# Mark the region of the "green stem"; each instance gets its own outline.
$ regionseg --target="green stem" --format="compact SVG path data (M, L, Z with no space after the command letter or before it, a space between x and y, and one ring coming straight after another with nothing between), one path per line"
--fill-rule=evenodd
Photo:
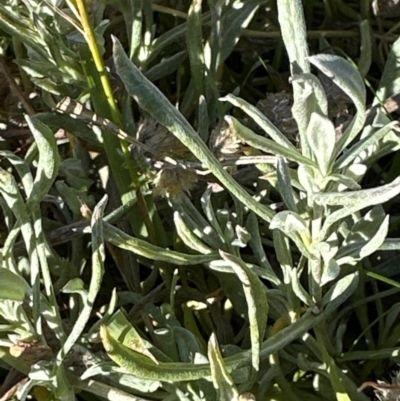
M76 5L78 10L88 46L94 62L107 102L111 116L112 121L116 123L120 127L122 124L121 117L114 97L112 89L100 51L96 41L93 28L86 8L86 4L84 0L76 0ZM138 207L147 230L148 237L151 243L155 244L157 241L153 225L149 213L146 202L143 196L137 170L131 157L127 141L120 141L121 147L124 155L125 163L128 167L134 188ZM122 202L124 203L130 200L133 195L129 195L130 190L126 187L124 182L118 178L119 175L112 163L112 167L119 190L122 195ZM106 147L107 155L115 149L110 150ZM108 143L105 140L105 145Z

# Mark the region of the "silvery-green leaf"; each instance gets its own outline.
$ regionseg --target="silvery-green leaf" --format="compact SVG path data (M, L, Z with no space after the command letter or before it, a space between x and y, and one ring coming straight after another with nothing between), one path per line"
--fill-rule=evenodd
M37 252L37 240L30 220L30 216L26 209L26 207L17 183L14 178L13 174L5 170L0 167L0 193L5 203L19 221L20 228L28 254L30 265L31 276L39 273L39 262ZM26 182L32 182L29 178ZM30 184L28 184L28 191L30 187ZM16 234L18 230L14 232Z
M302 1L298 0L282 0L277 2L278 8L278 13L280 28L287 53L288 53L292 74L308 73L310 69L309 63L307 59L308 55L308 45L306 26L303 11Z
M32 381L50 388L55 398L61 401L70 401L74 400L75 396L74 390L68 381L67 375L63 365L58 366L54 368L54 362L50 361L41 360L32 366L28 377L32 379Z
M315 202L324 205L334 205L343 206L343 208L331 213L326 219L323 225L320 235L323 238L331 225L349 215L367 207L384 203L400 193L400 177L389 184L376 188L345 193L341 193L321 194L315 195Z
M27 284L23 278L9 270L4 268L0 268L0 299L5 300L23 302L25 295L29 288Z
M232 244L232 242L235 237L235 231L234 231L232 222L229 220L228 220L225 225L224 230L224 238L226 243L228 244ZM218 217L220 217L221 213L218 213ZM220 212L219 210L218 212ZM227 215L228 217L228 214Z
M235 239L232 243L233 246L244 247L246 247L251 237L250 233L244 228L238 225L235 226L235 231L237 239Z
M218 400L225 401L239 401L239 394L233 381L226 367L220 351L218 346L217 339L214 333L213 333L210 338L208 345L208 357L210 362L211 370L211 375L214 387L217 392L217 396Z
M337 254L336 258L339 264L348 263L362 259L378 250L383 243L388 233L389 221L389 216L386 216L381 206L377 206L371 210L353 226L350 233L346 238L344 243Z
M304 74L292 76L292 81L300 84L307 82L308 86L312 89L313 96L315 97L315 102L319 112L324 116L328 116L328 102L326 94L324 89L319 79L314 75L310 73L304 73Z
M288 211L284 211L277 214L271 222L270 225L270 229L278 228L285 232L288 231L296 231L301 232L306 234L309 233L308 225L304 219L297 214L293 212Z
M321 182L320 187L322 188L326 188L326 187L329 183L334 182L338 184L335 186L337 191L342 192L348 190L348 189L353 190L360 190L361 186L355 181L351 178L346 175L342 174L332 174L328 176Z
M261 242L261 238L257 218L254 213L250 212L247 219L246 223L246 227L251 237L249 244L256 259L258 263L264 271L264 275L267 279L273 283L278 286L281 282L279 278L277 277L270 264L267 256Z
M369 211L354 224L349 233L345 238L344 245L360 241L365 241L369 240L374 237L386 218L387 217L382 206L378 205L373 208Z
M82 204L86 203L90 209L90 205L91 202L87 202L87 191L78 190L69 186L63 181L60 180L55 182L55 187L60 197L67 206L70 209L74 216L81 216L81 212Z
M313 154L313 158L317 161L321 174L324 178L330 171L330 166L335 146L335 128L332 122L327 118L317 113L313 112L310 119L306 132L306 139Z
M181 216L179 212L175 211L174 214L174 221L177 232L180 238L181 238L185 245L201 254L207 254L212 252L212 249L203 244L203 242L190 230Z
M138 351L152 359L154 358L148 350L152 346L147 341L143 340L139 333L132 325L124 315L121 310L118 310L110 319L107 323L110 335L117 339L122 344L131 349Z
M365 110L366 92L363 80L359 72L349 62L342 58L335 55L325 54L318 55L308 57L308 60L327 76L332 79L335 84L344 91L346 95L350 97L357 109L357 113L351 123L337 143L335 150L335 156L341 152L356 136L362 128L365 122L366 117Z
M193 255L167 250L161 247L155 246L143 240L131 236L111 225L107 223L104 223L104 235L106 240L119 247L153 260L162 260L162 261L179 265L184 264L184 265L199 264L207 262L214 259L217 254L213 252L207 255Z
M252 19L255 13L260 6L260 0L248 0L244 1L240 1L236 6L240 7L240 12L238 12L238 8L231 3L222 13L221 26L221 36L216 39L221 43L218 58L217 69L222 64L231 53L233 49L240 37L242 30L246 28Z
M248 308L248 316L250 328L250 335L252 346L252 365L255 371L259 371L259 359L260 345L263 340L266 328L266 324L268 316L268 306L265 287L260 280L241 259L233 255L220 251L220 254L223 259L230 264L242 284Z
M214 249L223 247L224 245L223 240L218 235L210 224L193 204L187 197L186 195L183 195L180 201L176 203L173 199L169 199L169 200L174 210L178 211L188 227L192 232L206 244Z
M359 182L361 178L366 174L367 168L365 164L355 163L354 163L347 167L348 168L344 171L348 177L356 182Z
M205 79L206 69L203 52L203 45L202 40L203 36L202 32L201 7L202 0L193 0L189 9L186 30L186 37L192 77L197 98L205 94Z
M390 183L376 188L341 193L337 192L333 193L322 193L314 195L314 201L321 205L341 206L350 207L358 205L364 205L359 208L370 206L386 202L395 196L400 192L400 176Z
M87 291L85 288L84 282L79 278L76 278L69 280L65 286L60 290L64 293L72 293L80 294L83 300L85 301L87 297Z
M336 364L335 360L331 357L324 346L320 346L322 357L322 359L326 366L327 372L329 372L328 377L335 393L337 401L356 401L353 393L351 398L349 392L353 392L357 398L357 401L362 401L358 399L358 393L355 384L349 380L351 384L350 390L346 380L347 376L343 372Z
M282 157L278 157L277 170L277 175L279 186L279 191L281 195L284 202L288 209L298 214L298 211L292 186L290 177L289 170L286 163Z
M207 143L207 141L209 137L209 123L210 125L209 119L206 100L204 96L200 96L199 102L198 117L198 132L203 141Z
M380 349L376 350L354 351L346 352L340 357L340 361L346 362L344 361L369 360L385 360L395 358L397 358L399 354L399 349L396 345L396 347L387 347Z
M332 258L328 260L324 260L322 276L321 277L320 285L322 286L329 282L334 280L339 276L340 272L340 267L338 263L337 263L335 259Z
M106 398L112 388L122 386L126 388L133 389L143 393L154 393L162 384L158 381L151 381L138 378L121 372L121 368L116 366L111 362L103 362L94 364L84 371L80 378L84 383L89 383L85 380L97 375L106 376L112 385L107 387L104 383L101 383L100 391L96 393L93 389L93 384L91 383L90 387L91 393L96 394L102 397ZM120 397L119 400L123 400Z
M310 249L310 250L315 256L324 258L324 260L328 260L332 258L335 254L337 250L337 247L332 249L331 248L330 244L326 241L318 242L316 241L311 244ZM332 237L333 233L330 237Z
M292 108L292 113L299 128L299 133L302 155L314 160L312 151L308 142L306 132L307 131L312 113L319 112L319 108L316 96L315 97L314 89L308 80L302 80L304 81L297 80L293 86L294 92L298 92Z
M369 20L363 20L360 24L361 45L360 48L360 55L357 66L360 73L364 78L370 69L372 57L372 51L371 38L373 35Z
M379 83L379 88L376 92L375 100L374 101L374 105L384 101L392 95L400 92L400 66L398 61L400 56L400 37L392 45L389 55L386 61L384 70L381 76L381 79Z
M315 165L313 161L306 157L300 154L297 150L289 149L273 141L256 134L251 130L243 125L236 119L226 114L225 119L229 125L233 128L236 134L241 138L248 144L253 147L261 150L267 153L271 153L277 156L281 156L286 158L290 160L298 162L299 164L303 163L309 166L314 167Z
M0 150L0 156L7 158L7 159L17 171L22 183L24 188L24 192L29 196L32 190L33 184L33 178L30 169L29 164L24 160L20 158L12 152L7 150Z
M389 229L389 215L387 215L375 235L370 240L367 244L364 245L360 251L360 258L362 259L370 255L379 249L382 244L387 236Z
M296 268L292 268L291 271L290 277L291 277L290 283L294 293L298 298L299 300L305 304L305 305L310 306L314 305L314 303L311 296L307 292L302 285L299 280L298 273Z
M377 145L379 141L383 138L387 137L390 132L395 131L400 132L399 124L396 120L379 129L372 129L369 135L361 139L355 144L338 159L335 163L335 169L342 169L346 167L352 163L361 153L369 148L373 145ZM398 139L396 135L396 142L398 142Z
M154 82L166 77L176 71L185 61L187 57L187 51L178 52L170 57L164 59L158 64L149 69L145 74L145 75L150 81Z
M272 220L270 226L271 230L275 229L279 229L287 236L294 241L296 245L299 249L305 256L309 258L314 258L310 252L309 247L311 244L311 235L307 224L305 220L298 215L292 212L288 211L284 211L278 213Z
M229 265L226 261L218 259L220 260L214 260L208 263L207 266L211 269L218 272L234 274L235 272L232 268L230 264ZM248 264L248 266L258 277L269 280L273 282L274 282L278 280L279 285L281 283L279 280L270 273L262 268L256 265Z
M326 312L330 311L334 312L356 289L359 281L359 276L358 272L354 272L342 278L332 286L328 292L324 296L322 302L322 306L326 306Z
M255 122L263 129L266 134L272 138L275 142L295 151L297 151L294 145L289 141L285 135L280 132L260 110L256 107L250 104L244 100L235 96L231 94L229 94L224 97L219 99L221 101L227 101L244 111Z
M179 353L179 359L184 362L188 362L193 361L197 354L201 355L205 352L201 343L194 333L186 328L178 326L174 326L174 336Z
M80 289L82 283L77 280L70 282L69 286L75 290L82 294L83 307L78 316L71 331L62 346L57 355L57 362L60 364L80 337L90 317L94 303L101 288L102 280L104 272L104 265L105 255L103 229L103 220L104 212L107 202L107 196L104 196L95 207L91 219L92 256L92 274L88 290L84 292Z
M59 159L57 144L53 132L45 125L35 118L26 116L26 120L33 135L38 148L39 154L38 166L37 171L33 185L32 191L27 202L27 209L30 209L39 203L48 192L52 185L58 173Z
M293 266L292 254L291 253L289 241L282 231L278 230L273 230L273 242L277 258L280 265L283 270L284 277L290 278L290 273Z
M221 239L224 244L225 242L223 231L220 224L221 215L219 219L218 220L211 201L212 189L213 188L209 187L203 192L201 199L201 204L203 211L209 222L218 235Z
M311 168L303 164L300 164L297 171L298 175L298 179L300 184L308 194L311 194L316 191L316 188L314 176L314 170Z
M221 182L234 196L266 221L270 221L275 213L268 207L259 203L250 195L224 170L219 162L181 113L173 106L159 89L146 79L136 66L132 63L126 55L122 46L117 39L113 38L114 42L113 55L116 69L124 84L128 92L138 103L140 107L152 115L159 123L165 127L183 143Z
M2 30L10 35L10 37L14 37L18 39L21 43L25 43L39 54L43 54L43 44L39 38L31 21L27 19L21 19L16 16L4 3L0 3L0 24Z
M180 361L176 342L174 336L175 336L174 331L175 326L171 325L170 327L155 328L153 334L153 341L157 344L159 344L159 347L164 354L172 361ZM135 349L142 353L144 353L143 350ZM149 352L149 357L153 358L151 354Z

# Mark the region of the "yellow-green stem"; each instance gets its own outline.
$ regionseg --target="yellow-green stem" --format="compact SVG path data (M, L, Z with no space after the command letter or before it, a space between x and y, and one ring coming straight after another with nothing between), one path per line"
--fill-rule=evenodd
M113 93L106 69L96 41L92 25L90 21L85 2L85 0L76 0L76 4L80 17L81 22L86 38L86 40L102 85L103 90L111 113L112 119L118 126L121 126L121 118ZM141 191L139 179L137 175L136 169L133 165L133 161L130 156L129 147L126 141L121 141L121 145L124 155L126 164L129 170L135 189L137 199L137 203L142 213L144 223L148 233L150 242L154 244L156 243L156 235L148 211L146 202ZM129 200L122 197L123 202Z

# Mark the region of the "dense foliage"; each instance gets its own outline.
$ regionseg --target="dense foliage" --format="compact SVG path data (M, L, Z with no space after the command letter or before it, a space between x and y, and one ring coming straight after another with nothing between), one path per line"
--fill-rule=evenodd
M391 379L399 359L398 247L398 218L400 126L396 118L400 88L400 26L390 18L400 15L395 1L306 0L238 0L147 1L139 0L3 0L0 5L0 105L2 126L0 148L1 265L0 272L0 357L5 379L0 394L1 399L72 400L76 399L213 401L275 400L284 401L365 401L374 397L386 400L400 400L398 378Z

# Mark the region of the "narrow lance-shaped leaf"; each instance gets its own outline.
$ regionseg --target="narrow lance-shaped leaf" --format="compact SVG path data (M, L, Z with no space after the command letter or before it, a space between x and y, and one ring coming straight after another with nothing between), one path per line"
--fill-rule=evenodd
M186 34L187 44L190 63L192 79L193 79L197 100L202 95L204 95L205 85L205 76L206 68L203 54L201 14L202 0L193 0L190 8L188 14Z
M343 169L351 164L360 154L362 152L366 150L373 145L376 145L382 138L386 137L392 130L397 132L397 135L400 130L398 121L394 121L387 124L383 127L379 129L372 129L370 134L366 136L361 139L356 143L347 151L343 155L339 157L335 163L335 170Z
M335 156L341 152L356 136L360 131L365 123L366 115L365 110L366 92L363 80L357 69L344 59L335 55L325 54L311 56L308 58L311 63L316 66L319 70L332 79L335 84L340 88L350 97L357 109L357 113L351 123L337 143L335 149Z
M26 116L27 123L35 139L39 153L38 167L32 190L32 191L27 202L27 209L31 210L33 206L39 203L48 192L52 185L58 173L59 159L57 144L53 133L48 127L38 120L34 118Z
M400 176L390 183L376 188L347 192L337 192L316 194L314 197L315 202L321 205L329 205L350 207L358 205L363 205L360 208L383 203L395 196L400 192Z
M348 263L360 260L378 250L384 241L387 235L389 226L389 216L386 216L381 205L375 207L367 213L352 227L351 232L347 236L345 242L339 250L335 258L341 264Z
M292 76L292 81L302 85L306 84L313 94L315 98L315 102L318 110L324 116L328 116L328 100L323 86L322 85L320 80L314 75L310 73L305 73L301 74ZM294 115L294 110L292 110Z
M185 245L194 250L202 254L207 254L212 253L212 249L209 248L189 229L184 220L181 216L179 212L175 211L174 214L174 221L177 232L179 236L185 244Z
M314 258L309 249L311 243L311 235L306 221L301 217L297 214L290 211L284 211L278 213L272 220L270 225L270 229L278 229L282 231L286 236L293 240L301 252L308 258Z
M270 281L278 287L281 283L280 279L277 276L270 264L261 241L261 237L258 223L257 218L254 213L250 212L247 219L246 224L246 228L250 234L250 239L249 244L255 257L260 265L263 271L264 276Z
M250 326L250 334L252 346L252 365L255 371L258 371L259 367L259 359L260 345L263 339L265 333L268 314L268 306L265 288L259 279L241 259L233 255L220 251L221 257L230 264L242 284L248 308L248 315Z
M98 293L100 291L102 279L104 272L104 265L105 256L104 245L103 224L102 220L108 197L104 196L95 208L91 219L92 237L92 274L86 299L84 299L84 305L68 337L57 355L57 361L61 362L69 352L84 330L89 319Z
M317 163L322 176L325 177L330 173L330 167L335 145L335 129L333 123L327 118L319 114L314 112L311 116L306 132L306 139Z
M163 381L168 382L176 382L192 380L197 380L203 378L210 377L211 373L209 364L196 365L191 363L182 363L156 362L147 356L139 352L130 349L124 346L111 336L106 326L102 326L100 330L101 339L108 355L115 363L121 367L128 373L142 379Z
M306 27L302 2L301 0L281 0L277 2L279 23L282 36L285 46L289 58L292 76L310 72L310 66L307 58L309 53ZM306 109L304 101L305 88L304 85L294 81L293 84L293 91L294 99L293 114L298 126L300 138L304 135L308 124L309 114ZM307 152L303 152L304 156L308 156Z
M0 268L0 299L14 301L23 302L26 292L29 288L27 284L23 278L7 269L3 268Z
M274 214L271 209L261 204L254 199L224 170L219 162L184 117L166 98L159 89L146 79L136 66L128 59L120 43L114 37L114 60L117 71L123 82L128 92L138 103L141 107L152 115L160 124L164 126L182 142L226 187L230 192L248 207L265 220L270 221Z
M360 56L358 62L358 67L360 74L364 77L366 76L371 66L372 54L372 47L371 42L372 34L372 30L370 26L370 22L367 20L363 20L360 24L361 43L360 50Z
M327 311L333 312L354 292L357 287L359 280L359 276L358 272L355 272L346 276L342 278L331 287L329 291L325 294L322 301L322 305L325 306Z
M315 196L315 202L324 205L345 206L330 214L326 219L324 223L320 234L322 239L325 236L331 225L343 218L364 208L375 205L384 203L400 193L400 176L391 183L380 187L371 189L356 191L345 193L340 193L320 194Z
M294 145L289 141L285 135L278 130L267 117L263 115L261 111L256 107L250 104L244 100L235 96L231 94L229 94L224 97L219 99L221 101L228 101L233 105L241 109L259 125L275 142L292 150L297 151Z
M143 240L131 236L107 223L104 223L104 238L116 246L153 260L158 260L179 265L194 265L208 262L216 258L217 254L216 251L207 255L191 255L165 249L151 244Z
M187 57L187 52L183 50L183 51L179 52L175 54L170 57L164 59L158 64L154 66L145 72L145 76L151 81L154 82L166 77L171 74L175 72L185 61Z
M277 2L278 6L278 12L279 22L283 39L290 61L292 74L308 73L310 70L309 62L307 60L308 52L306 26L303 12L303 8L301 0L281 0Z
M227 370L220 352L215 334L213 333L210 338L208 346L208 355L210 362L212 376L213 385L217 392L217 399L220 401L239 401L239 394L232 379Z
M286 163L283 158L279 157L277 165L277 174L279 186L279 191L286 206L289 210L295 213L299 212L298 211L297 206L295 200L293 188L292 188L289 170Z
M383 102L391 95L399 93L400 89L400 67L399 63L400 51L400 36L392 45L389 55L385 64L385 67L379 83L379 88L376 93L374 101L374 105L380 102Z
M147 347L148 342L142 339L140 335L125 316L121 310L118 310L107 322L107 329L111 336L128 348L138 352L148 357L152 360L156 362L156 360Z
M248 144L253 147L275 155L284 157L290 160L310 166L315 168L315 164L313 161L306 157L296 150L290 149L273 141L256 134L251 130L243 125L237 120L230 116L225 116L225 119L228 123L234 130L237 135L241 138Z
M0 150L0 156L7 158L7 159L17 171L23 185L25 194L29 197L32 190L33 184L33 178L30 169L29 164L24 160L20 158L12 152L7 150Z
M219 50L217 67L218 69L231 53L239 39L243 29L246 29L260 5L260 0L247 0L241 2L241 7L240 12L231 4L230 9L222 11L221 30L221 36L219 39L221 45Z

